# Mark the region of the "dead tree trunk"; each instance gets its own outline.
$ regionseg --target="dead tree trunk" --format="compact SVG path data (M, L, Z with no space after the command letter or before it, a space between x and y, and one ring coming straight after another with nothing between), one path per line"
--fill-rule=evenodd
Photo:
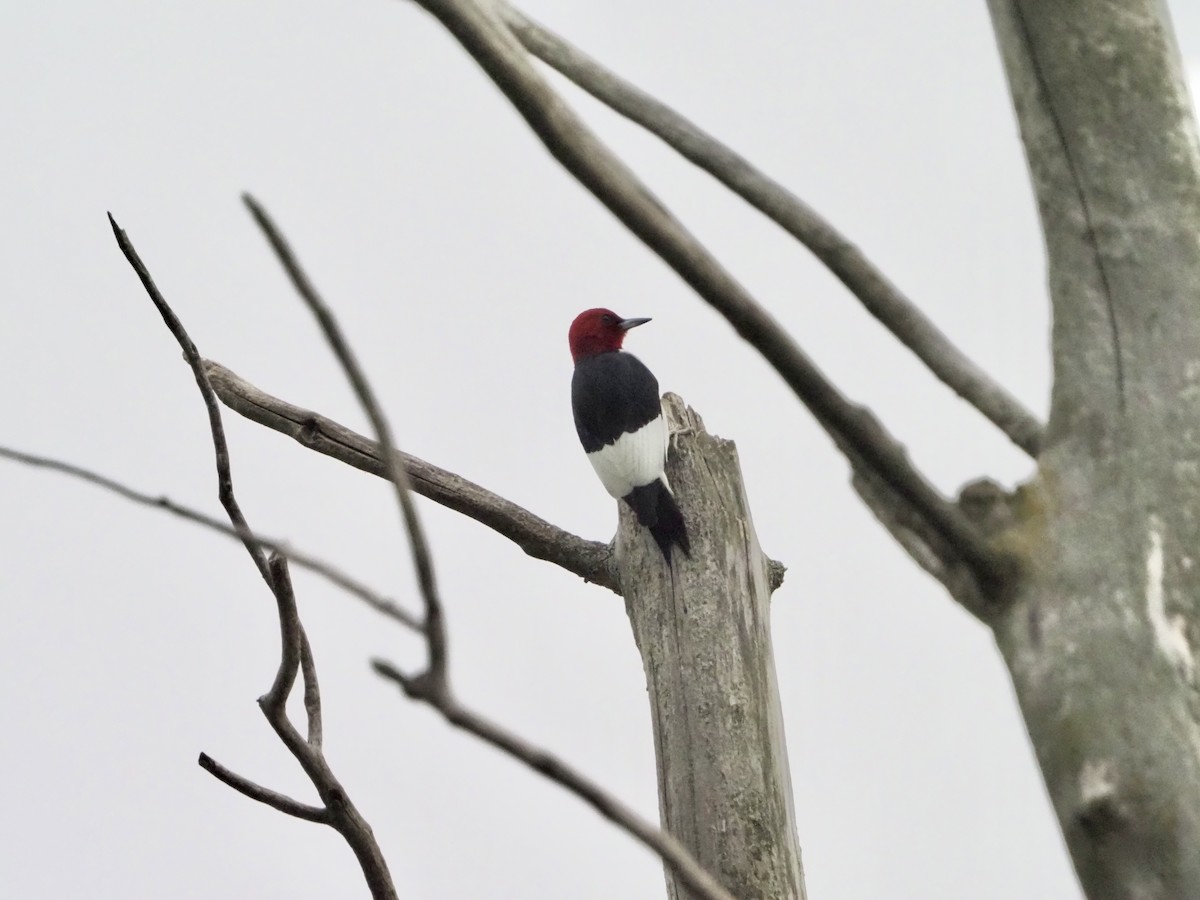
M1200 706L1193 650L1200 626L1200 217L1200 156L1191 106L1162 0L989 0L1034 183L1048 251L1055 373L1051 413L1036 481L1023 491L1017 522L1003 539L1025 563L993 628L1011 675L1038 759L1082 884L1091 900L1200 898Z
M657 545L624 508L617 543L622 591L646 674L655 740L662 824L740 900L805 897L782 718L769 631L770 572L754 531L735 446L705 432L701 419L676 396L668 394L663 405L674 434L668 476L688 519L693 552L689 560L676 555L673 569L666 568ZM669 896L681 900L691 896L667 871Z

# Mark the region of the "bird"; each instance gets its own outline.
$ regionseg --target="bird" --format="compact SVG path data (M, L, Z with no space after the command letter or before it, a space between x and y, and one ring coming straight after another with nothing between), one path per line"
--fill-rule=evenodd
M662 408L657 379L645 364L621 348L629 330L649 322L650 318L624 318L607 308L591 308L577 315L569 329L569 345L574 364L571 393L574 422L578 436L590 462L608 493L631 508L640 524L649 530L670 567L673 545L690 557L690 542L685 522L665 474L669 434Z

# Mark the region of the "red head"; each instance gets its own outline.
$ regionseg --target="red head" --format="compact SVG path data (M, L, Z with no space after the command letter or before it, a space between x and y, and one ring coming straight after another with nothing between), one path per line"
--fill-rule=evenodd
M583 359L605 352L620 350L626 333L630 329L650 321L648 318L635 318L625 319L606 308L593 308L580 313L571 324L569 332L569 344L573 359L577 363Z

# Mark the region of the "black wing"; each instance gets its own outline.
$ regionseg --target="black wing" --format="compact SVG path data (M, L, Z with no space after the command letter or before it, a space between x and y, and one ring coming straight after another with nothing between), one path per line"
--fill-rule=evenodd
M582 360L576 364L572 381L572 405L577 433L585 451L590 453L616 441L622 434L634 432L661 414L661 404L657 379L643 363L631 354L621 351L611 351Z

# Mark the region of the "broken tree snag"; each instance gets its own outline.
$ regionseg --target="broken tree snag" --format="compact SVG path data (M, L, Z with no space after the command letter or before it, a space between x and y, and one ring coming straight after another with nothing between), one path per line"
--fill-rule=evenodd
M685 515L691 543L690 559L676 550L669 569L658 547L623 504L617 538L617 556L623 595L646 674L655 740L662 824L730 891L742 900L805 897L782 716L769 631L769 564L755 535L735 446L706 432L700 419L678 396L667 394L663 404L672 435L667 474ZM669 897L681 900L692 896L667 872Z

